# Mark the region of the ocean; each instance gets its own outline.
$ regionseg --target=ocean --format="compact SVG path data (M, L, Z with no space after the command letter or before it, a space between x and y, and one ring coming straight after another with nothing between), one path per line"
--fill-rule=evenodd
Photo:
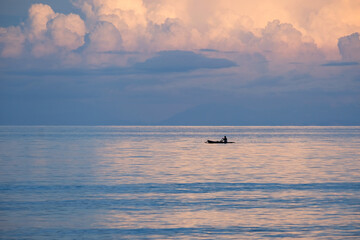
M0 239L360 239L360 127L262 127L122 126L0 126ZM220 140L224 135L235 144L205 144L206 139Z

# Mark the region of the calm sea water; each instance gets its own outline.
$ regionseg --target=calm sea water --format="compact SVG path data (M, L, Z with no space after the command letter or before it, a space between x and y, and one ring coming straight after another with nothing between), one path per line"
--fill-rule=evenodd
M8 127L2 126L0 132L0 239L297 239L360 239L360 127L51 127ZM208 139L218 140L224 135L236 144L216 145L203 143Z

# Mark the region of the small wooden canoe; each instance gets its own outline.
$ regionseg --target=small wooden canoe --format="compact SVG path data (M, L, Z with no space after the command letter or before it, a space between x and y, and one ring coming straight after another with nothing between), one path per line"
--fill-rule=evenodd
M234 143L236 142L230 142L216 141L208 140L204 143L213 144L223 144Z

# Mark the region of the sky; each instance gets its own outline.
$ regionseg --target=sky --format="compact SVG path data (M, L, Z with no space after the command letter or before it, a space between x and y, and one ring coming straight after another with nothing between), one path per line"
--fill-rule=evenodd
M0 0L0 125L360 125L360 0L221 0L181 0L177 1L161 0L36 0Z

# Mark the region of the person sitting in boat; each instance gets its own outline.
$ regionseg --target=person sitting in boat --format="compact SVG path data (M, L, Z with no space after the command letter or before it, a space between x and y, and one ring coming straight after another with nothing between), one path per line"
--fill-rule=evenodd
M227 137L225 135L221 140L221 142L227 143Z

